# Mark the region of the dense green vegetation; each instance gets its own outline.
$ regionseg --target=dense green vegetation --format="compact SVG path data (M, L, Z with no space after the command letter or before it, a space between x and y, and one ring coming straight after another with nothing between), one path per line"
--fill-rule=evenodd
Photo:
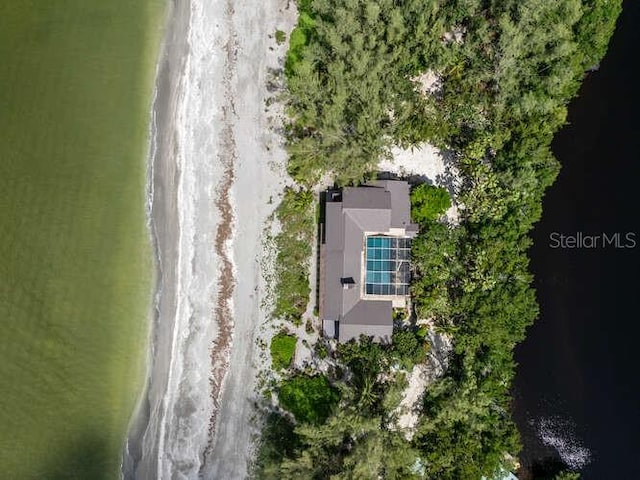
M441 223L435 222L428 222L421 225L419 234L412 243L412 259L415 274L411 286L412 297L418 299L414 306L417 314L420 318L434 317L446 325L445 319L451 318L452 314L449 286L455 283L464 273L461 265L457 257L457 245L463 232L461 228L452 229Z
M143 379L143 366L151 287L152 262L145 217L145 163L149 109L164 6L160 0L126 1L66 0L62 2L0 2L0 130L3 136L0 145L0 317L3 321L0 342L0 477L10 479L98 479L117 478L128 420Z
M414 331L400 331L393 335L398 343L394 345L381 345L363 337L360 343L352 342L340 345L336 357L342 368L329 371L329 377L299 375L282 383L279 393L281 406L295 415L294 424L285 416L275 413L269 414L257 462L257 477L266 479L299 478L317 479L336 478L377 478L376 472L384 472L384 478L416 478L413 469L419 453L404 441L401 435L387 428L391 413L400 399L399 393L406 385L401 375L383 375L391 365L399 363L410 368L414 361L420 361L424 353L423 345Z
M451 206L451 199L446 189L426 184L421 184L412 189L411 194L412 217L413 221L420 224L424 224L437 219Z
M309 284L308 274L309 270L309 258L311 254L315 228L314 205L312 192L302 189L286 188L282 200L276 212L276 216L280 224L280 231L275 238L275 244L277 251L277 256L275 264L275 302L273 313L274 317L287 319L298 325L306 308L311 290Z
M566 100L575 94L584 70L596 63L603 54L620 8L620 1L588 0L565 0L558 2L544 2L539 0L490 2L470 1L407 0L403 2L352 0L314 0L300 3L299 40L291 39L290 56L287 63L288 85L291 95L290 173L302 183L311 183L324 171L333 171L339 182L359 182L392 142L407 143L430 140L464 153L463 164L470 162L475 174L487 176L487 187L493 179L489 165L483 164L486 172L477 164L486 154L500 152L517 162L520 157L508 154L517 142L529 142L522 145L536 177L539 190L553 179L557 167L548 153L549 136L564 122ZM425 98L418 94L411 78L429 69L439 73L444 87L440 95ZM445 39L455 30L460 31L463 42Z
M294 55L288 58L286 73L290 97L289 172L299 183L310 185L326 172L332 172L338 184L358 183L369 176L376 162L394 143L406 146L427 141L449 151L462 175L460 225L453 227L437 221L438 214L424 211L425 203L414 197L414 214L422 229L412 248L415 277L411 288L417 316L431 319L454 339L454 349L445 376L427 389L416 435L408 442L389 427L399 393L389 366L400 363L407 369L419 359L424 347L419 332L400 335L398 347L383 347L365 341L340 347L334 359L341 365L330 378L343 391L339 408L321 425L295 425L290 440L296 445L261 465L263 478L416 478L463 480L491 476L505 461L505 453L518 454L519 435L510 417L510 385L514 373L513 350L538 312L528 266L529 231L541 213L541 199L560 169L549 148L553 136L566 120L566 103L576 94L584 73L601 59L620 10L620 0L512 0L492 1L468 0L309 0L298 4L302 12L299 26L305 35L293 45ZM429 70L437 75L442 85L437 93L423 96L412 79ZM436 210L441 211L445 204L434 198Z
M311 38L315 26L315 22L309 12L309 2L303 2L297 25L291 33L287 57L285 63L285 69L288 74L292 74L300 61L303 53Z
M261 441L261 448L259 449L256 461L256 468L258 475L262 478L279 479L279 465L282 459L293 456L300 444L294 430L295 426L288 418L276 412L272 412L267 416Z
M393 333L391 346L390 350L392 358L407 369L411 369L412 366L423 361L428 351L429 345L424 342L424 335L421 336L421 332L408 329L396 329Z
M270 347L273 368L279 370L289 368L294 355L297 341L295 335L292 335L282 332L273 337Z
M283 382L278 393L280 404L282 407L292 413L298 422L317 424L324 422L327 418L337 403L339 396L337 390L330 385L326 377L320 375L311 377L302 375L299 375Z

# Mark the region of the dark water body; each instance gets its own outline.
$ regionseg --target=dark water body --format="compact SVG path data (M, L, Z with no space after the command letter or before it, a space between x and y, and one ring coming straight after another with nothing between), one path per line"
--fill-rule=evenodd
M521 430L525 447L521 460L528 465L548 459L559 459L559 450L567 461L576 460L584 480L639 479L638 453L640 446L640 220L640 83L636 67L640 53L640 1L626 1L608 52L599 70L586 77L579 96L569 107L569 125L558 134L553 144L553 150L563 166L560 176L545 198L543 218L533 231L534 245L529 254L542 315L515 352L519 366L514 386L515 416ZM636 247L624 249L611 246L592 248L551 248L554 232L566 235L596 235L635 232ZM545 446L540 439L540 429L546 429L547 444L554 443L559 447ZM583 239L588 246L596 241Z

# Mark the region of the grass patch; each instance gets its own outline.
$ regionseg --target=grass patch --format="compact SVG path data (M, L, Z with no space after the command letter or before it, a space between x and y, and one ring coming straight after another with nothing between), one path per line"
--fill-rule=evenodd
M305 45L307 46L315 28L315 21L311 15L310 10L301 10L299 16L297 25L291 33L290 38L289 49L287 53L285 64L285 71L289 76L295 71L302 57Z
M270 348L273 367L278 370L289 368L294 355L297 341L296 337L293 335L287 334L283 332L274 336L271 342Z
M321 424L327 419L333 409L337 405L339 398L339 394L337 390L330 385L326 377L320 375L311 377L303 375L300 375L283 382L279 391L278 396L282 407L292 413L298 422L303 422L315 424Z
M0 159L0 278L0 318L4 319L0 346L0 426L0 467L3 478L101 479L118 477L125 433L142 378L150 299L152 267L145 213L145 162L150 101L164 6L159 0L127 1L68 0L61 2L0 2L0 58L4 59L0 75Z

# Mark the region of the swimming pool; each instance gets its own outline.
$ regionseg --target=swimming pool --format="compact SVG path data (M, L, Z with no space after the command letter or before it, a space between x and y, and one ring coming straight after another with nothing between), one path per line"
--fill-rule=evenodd
M371 295L396 295L403 296L408 294L410 275L409 263L410 257L411 239L394 237L378 236L367 236L366 241L366 272L365 293Z

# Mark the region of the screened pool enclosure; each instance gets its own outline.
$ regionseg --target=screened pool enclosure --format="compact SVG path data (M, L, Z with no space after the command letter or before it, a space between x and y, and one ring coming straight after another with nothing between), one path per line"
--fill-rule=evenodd
M367 236L366 241L366 275L365 292L369 295L383 295L404 296L409 294L410 271L409 262L410 257L411 239L386 236Z

